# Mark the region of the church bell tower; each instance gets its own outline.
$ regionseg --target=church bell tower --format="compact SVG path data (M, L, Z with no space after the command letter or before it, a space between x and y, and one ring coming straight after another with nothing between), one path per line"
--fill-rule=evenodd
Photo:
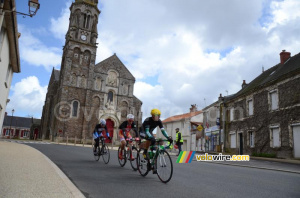
M98 35L97 27L100 11L97 6L98 4L98 0L75 0L70 7L69 27L65 37L65 44L63 48L63 53L59 80L58 95L58 104L64 104L55 109L57 115L56 118L56 131L61 131L63 136L71 136L83 139L87 134L87 132L92 130L89 125L89 121L86 117L87 112L87 108L91 106L90 91L92 87L93 79L93 72L95 67L95 63L97 46L96 42Z

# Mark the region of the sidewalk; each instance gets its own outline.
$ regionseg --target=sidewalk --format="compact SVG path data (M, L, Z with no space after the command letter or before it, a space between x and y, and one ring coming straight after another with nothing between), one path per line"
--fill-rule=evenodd
M62 171L47 157L37 150L27 145L4 141L0 141L0 187L1 197L13 198L18 197L38 198L47 197L55 197L59 198L64 197L80 198L84 196Z

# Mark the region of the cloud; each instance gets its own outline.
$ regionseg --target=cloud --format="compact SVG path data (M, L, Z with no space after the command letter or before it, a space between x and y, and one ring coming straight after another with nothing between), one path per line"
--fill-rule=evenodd
M35 76L30 76L28 77L23 79L19 82L18 82L13 86L11 87L10 102L8 103L7 110L9 112L13 109L14 109L16 114L28 115L32 115L37 118L40 118L46 95L47 91L47 86L41 87L38 78Z
M67 1L65 4L66 7L62 9L60 17L59 17L56 19L52 17L50 20L50 31L53 33L54 37L58 38L59 39L63 42L65 41L65 36L67 32L69 24L70 11L69 7L72 1Z
M261 73L263 66L266 70L279 62L279 54L284 48L293 55L299 52L300 36L300 19L299 15L300 3L295 0L276 1L266 0L241 1L237 0L225 1L199 1L195 0L185 1L178 0L152 1L142 0L138 1L132 0L120 1L103 0L99 2L100 13L98 28L99 33L96 64L101 61L116 53L130 71L136 78L134 94L143 101L143 109L144 115L148 116L152 107L161 108L164 118L175 114L188 112L191 104L197 104L200 109L214 102L220 94L232 94L240 90L243 79L248 83ZM60 17L51 19L51 29L59 38L64 39L69 21L69 1L63 9ZM147 79L157 79L157 82L146 83Z
M43 43L35 36L34 35L32 31L28 29L23 25L19 25L18 28L21 33L21 36L19 40L20 53L20 57L22 61L24 61L29 64L35 66L40 66L44 67L47 71L50 71L53 67L57 67L60 65L61 61L61 49L54 47L50 47Z

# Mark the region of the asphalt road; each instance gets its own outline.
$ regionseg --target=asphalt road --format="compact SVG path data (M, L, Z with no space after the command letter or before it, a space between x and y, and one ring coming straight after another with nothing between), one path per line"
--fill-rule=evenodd
M189 164L176 164L176 157L172 156L174 168L173 177L169 183L165 184L160 181L157 176L151 172L145 177L140 176L138 172L133 171L129 162L122 169L117 160L117 151L111 151L111 158L109 164L104 164L102 157L98 162L94 160L91 148L50 144L27 144L42 152L56 164L61 169L86 197L123 197L150 197L211 197L300 197L300 174L235 166L229 166L218 164L199 162L194 161Z

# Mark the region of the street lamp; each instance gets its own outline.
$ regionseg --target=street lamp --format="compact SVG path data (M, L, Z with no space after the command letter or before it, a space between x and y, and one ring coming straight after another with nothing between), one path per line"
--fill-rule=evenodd
M11 128L13 116L13 114L15 110L13 108L12 111L12 115L10 125L10 129L9 134L10 132L10 139L11 137Z
M15 13L23 15L32 17L35 16L35 15L40 7L40 5L38 1L39 0L28 0L29 12L29 14L24 13L20 12L19 12L15 10L17 8L13 7L11 10L5 9L3 8L4 4L4 0L1 0L1 7L0 9L4 12L2 13L0 12L2 14L4 15L6 12L15 12Z
M29 8L30 17L34 16L38 10L40 6L39 2L37 1L39 0L29 0L28 4Z

